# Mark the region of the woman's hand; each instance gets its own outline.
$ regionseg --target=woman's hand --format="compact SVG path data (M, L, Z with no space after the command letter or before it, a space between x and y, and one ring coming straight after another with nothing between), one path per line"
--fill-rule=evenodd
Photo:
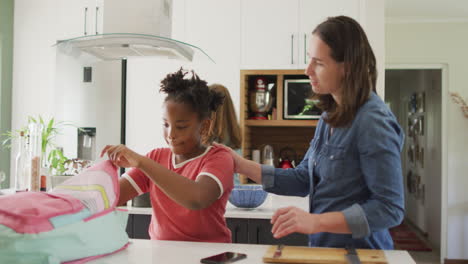
M319 232L320 225L319 222L319 215L315 214L311 214L303 210L292 206L278 209L272 217L271 222L273 224L272 231L274 237L278 239L285 236L295 232L300 233L307 234L311 234Z
M106 145L101 152L100 157L107 153L109 159L113 164L117 166L126 168L135 167L139 167L140 162L144 157L133 151L124 145L120 144L121 145Z
M236 152L231 148L222 144L216 143L218 142L213 142L213 145L219 147L223 148L229 151L234 161L234 172L239 173L240 168L244 167L241 164L245 162L245 158L244 158Z

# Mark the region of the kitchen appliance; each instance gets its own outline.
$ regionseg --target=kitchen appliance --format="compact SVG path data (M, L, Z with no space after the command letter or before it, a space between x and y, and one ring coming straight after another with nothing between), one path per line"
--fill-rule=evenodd
M254 115L249 119L264 120L269 119L266 117L267 113L271 110L272 106L272 102L273 100L271 92L272 88L274 85L273 83L267 84L265 77L256 77L254 87L250 92L249 97L249 103L250 109Z
M90 54L102 60L119 60L131 57L149 56L182 59L188 61L192 61L195 51L205 57L212 59L198 47L171 38L172 30L172 0L155 0L151 1L143 0L132 1L120 0L100 0L83 8L84 17L83 26L83 35L63 40L58 40L56 45L59 50L79 58L81 53ZM93 29L87 29L89 24L94 24Z
M343 263L349 263L346 257L348 251L343 248L318 248L308 247L288 246L284 246L281 251L281 256L278 257L276 253L278 247L274 245L271 245L263 257L263 261L267 263ZM362 263L379 264L387 263L384 251L383 250L361 249L356 250L357 255Z
M294 168L297 156L295 150L289 147L285 147L280 150L279 156L279 167L285 169L290 168Z
M77 157L78 159L87 160L91 160L91 161L95 160L96 146L96 128L94 127L80 127L77 132L78 136L78 146L77 153L78 153Z

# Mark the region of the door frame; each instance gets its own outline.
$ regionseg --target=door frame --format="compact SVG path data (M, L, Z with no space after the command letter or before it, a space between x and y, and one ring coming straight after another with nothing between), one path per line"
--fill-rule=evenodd
M442 182L441 191L441 224L440 259L442 264L447 254L447 211L448 192L447 188L448 184L448 141L447 137L448 133L447 129L448 125L448 101L449 97L448 74L448 64L441 63L427 64L416 63L414 64L396 64L390 63L385 65L385 70L405 70L430 69L441 70L441 86L442 84L441 91L441 112L441 122L442 126L441 131L441 143L442 147L441 158L441 184Z

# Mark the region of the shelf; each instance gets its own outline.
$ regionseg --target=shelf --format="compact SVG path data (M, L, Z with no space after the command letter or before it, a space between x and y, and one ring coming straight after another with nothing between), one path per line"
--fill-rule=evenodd
M295 161L297 165L302 159L310 146L310 142L314 135L319 119L312 119L304 120L296 119L283 120L284 104L284 83L285 79L304 79L308 77L304 75L304 70L241 70L240 105L240 119L242 138L242 156L248 159L252 159L252 153L255 149L262 151L265 145L270 145L273 149L275 167L278 166L281 150L288 148L293 149L296 153ZM255 85L254 80L259 77L263 77L269 85L273 82L272 96L275 98L273 107L276 108L276 115L272 114L273 110L270 111L271 116L275 116L278 119L268 120L259 120L249 119L251 115L249 104L249 100L250 92ZM248 178L244 175L240 175L240 182L245 184L249 182Z
M255 127L313 127L317 126L318 122L318 120L244 120L246 126Z

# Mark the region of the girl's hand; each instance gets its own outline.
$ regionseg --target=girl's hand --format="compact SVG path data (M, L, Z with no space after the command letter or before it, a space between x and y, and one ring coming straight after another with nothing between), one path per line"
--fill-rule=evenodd
M245 160L245 159L231 148L222 144L216 143L218 142L213 142L213 145L219 147L223 148L229 151L230 152L232 157L233 157L234 163L234 172L239 173L240 168L242 168L242 165L241 165Z
M100 157L107 153L109 160L115 165L121 167L127 168L134 167L138 167L141 161L144 157L135 152L128 148L124 145L120 144L121 145L106 145L101 152Z
M319 223L317 214L311 214L303 210L292 206L278 209L272 217L271 222L273 224L272 231L274 237L278 239L285 236L295 232L300 233L307 234L311 234L319 232Z

